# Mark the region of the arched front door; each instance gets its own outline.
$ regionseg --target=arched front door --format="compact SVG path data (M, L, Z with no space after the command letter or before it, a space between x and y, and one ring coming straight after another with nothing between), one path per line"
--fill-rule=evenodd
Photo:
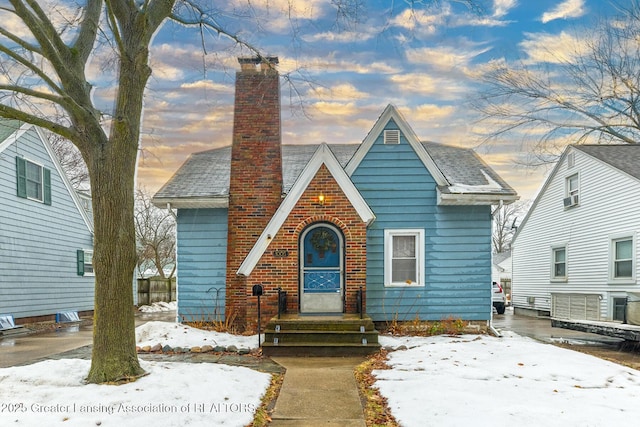
M302 313L341 313L343 309L343 297L344 293L343 276L343 240L341 232L335 227L327 223L320 223L311 226L304 231L300 240L300 251L301 256L300 265L301 270L300 275L301 279L300 294L300 309Z

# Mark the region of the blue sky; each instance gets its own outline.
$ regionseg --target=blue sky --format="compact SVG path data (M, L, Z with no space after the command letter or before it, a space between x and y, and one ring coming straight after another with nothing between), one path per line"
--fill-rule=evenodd
M480 0L481 12L472 11L458 2L418 2L412 10L407 1L364 1L356 22L340 20L328 0L251 0L252 9L245 9L246 0L234 0L220 3L215 19L267 54L279 57L282 80L282 116L283 144L321 143L360 143L388 103L399 108L420 139L477 149L484 159L526 199L533 198L543 179L546 169L531 170L515 164L524 158L519 140L504 140L481 145L485 124L479 123L469 104L480 88L475 76L491 61L521 61L534 66L546 62L544 48L560 52L570 48L584 27L614 11L608 0ZM222 37L207 32L202 39L196 30L167 23L155 37L152 52L153 73L146 96L142 143L143 149L138 176L138 182L153 193L176 171L190 153L230 144L233 115L233 88L238 56L250 54Z

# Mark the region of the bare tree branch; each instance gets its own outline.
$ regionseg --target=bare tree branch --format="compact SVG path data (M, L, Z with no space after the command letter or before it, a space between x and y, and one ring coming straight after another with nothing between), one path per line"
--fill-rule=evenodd
M481 78L484 88L472 105L483 116L481 121L491 125L492 129L486 136L487 141L513 137L533 142L533 152L543 153L570 143L624 143L633 144L640 141L640 42L640 20L634 18L640 11L639 2L633 1L633 8L627 9L625 15L602 22L592 31L583 33L571 56L561 56L550 50L546 51L548 62L531 65L521 64L514 66L501 62L495 62Z

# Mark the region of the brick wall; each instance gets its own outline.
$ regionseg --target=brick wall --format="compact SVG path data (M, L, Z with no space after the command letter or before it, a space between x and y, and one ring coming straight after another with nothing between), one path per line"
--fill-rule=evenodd
M271 58L272 64L264 63L257 67L259 61L252 58L241 58L242 69L236 75L236 82L229 199L228 226L226 311L227 319L236 318L235 324L240 330L244 329L245 309L247 304L245 291L246 283L245 278L236 276L236 271L277 209L282 199L281 123L280 118L279 76L272 63L277 63L277 58Z
M306 227L317 222L326 222L332 224L341 230L345 241L345 265L346 309L348 313L356 313L356 291L361 287L366 289L366 226L325 166L323 165L315 176L279 231L273 238L272 242L252 273L247 279L244 293L246 302L246 328L255 331L257 327L257 298L252 296L252 285L261 284L264 289L264 294L261 298L261 308L262 326L277 313L277 289L280 285L287 293L288 312L298 312L299 274L299 238ZM275 257L273 250L288 250L288 257ZM321 193L325 195L325 205L319 205L317 197Z

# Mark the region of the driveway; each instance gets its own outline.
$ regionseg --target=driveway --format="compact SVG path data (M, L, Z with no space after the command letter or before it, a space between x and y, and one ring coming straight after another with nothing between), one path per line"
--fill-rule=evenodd
M551 326L551 319L548 317L532 317L513 314L513 308L509 307L504 315L493 314L493 327L499 331L511 331L519 335L530 337L543 342L552 343L571 343L587 345L618 345L622 340L601 335L581 332L562 328L556 328Z
M59 328L53 332L37 333L28 335L12 336L0 338L0 368L28 364L47 357L92 344L93 338L93 330L92 325L81 326L76 324ZM149 321L155 320L166 321L175 321L175 311L157 313L140 313L135 316L136 327Z

